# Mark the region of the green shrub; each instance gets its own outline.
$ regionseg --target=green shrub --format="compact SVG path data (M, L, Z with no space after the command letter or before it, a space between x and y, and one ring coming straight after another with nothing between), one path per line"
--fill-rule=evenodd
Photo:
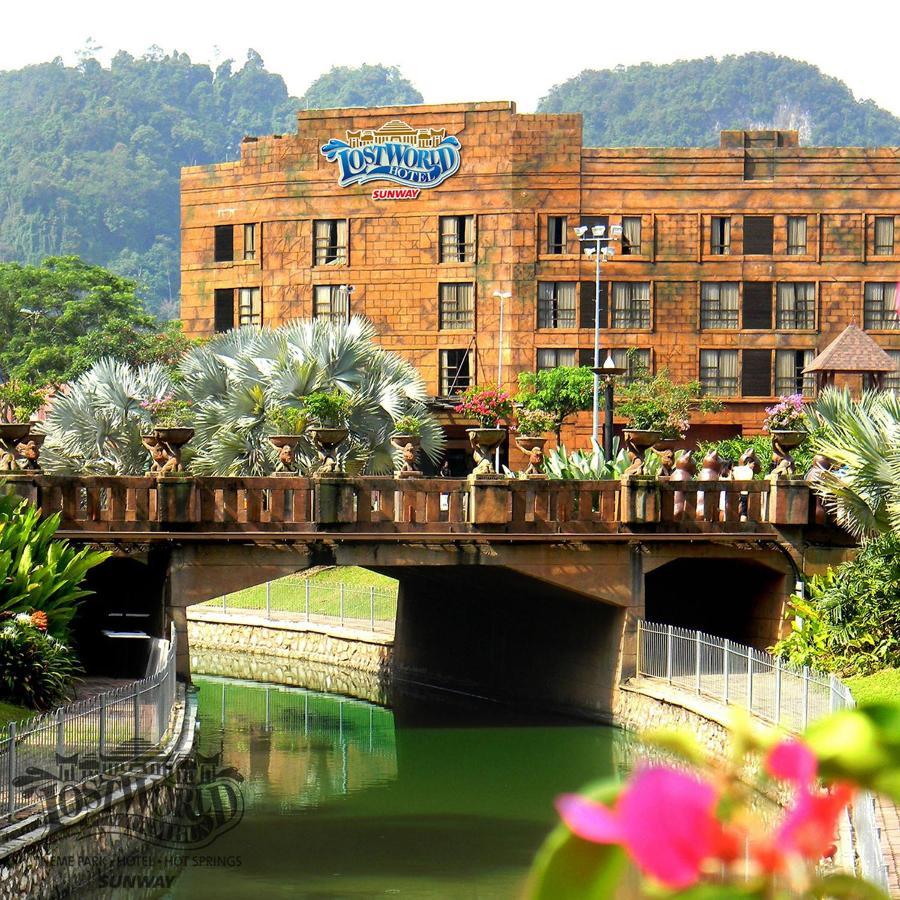
M884 668L900 666L900 535L887 534L864 545L856 559L829 570L826 574L812 577L807 584L807 598L792 597L788 614L803 621L795 621L790 634L776 645L775 652L797 665L808 665L845 675L868 674Z
M613 455L607 459L602 448L598 446L591 450L576 450L569 453L564 445L551 449L544 459L544 471L550 479L567 480L603 480L620 478L631 463L624 449L620 449L618 435L613 440ZM658 475L660 470L660 456L651 449L646 452L644 459L644 474L651 476ZM681 455L678 451L676 458Z
M423 425L422 421L418 417L411 415L404 415L395 420L394 424L395 434L415 436L417 437L421 435Z
M309 418L320 427L345 427L350 410L350 398L339 390L328 392L315 392L303 397L302 401L304 409Z
M715 450L723 458L730 459L736 464L745 450L753 448L760 463L760 472L755 476L760 479L767 476L772 468L772 439L764 434L751 437L737 437L714 441L706 441L698 442L698 451L695 457L698 462L706 455ZM798 475L802 476L811 468L813 455L809 442L791 451Z
M81 671L74 653L66 644L32 624L31 617L25 614L10 617L0 625L0 699L38 710L53 708L68 699L72 683Z
M303 410L286 406L271 407L267 412L266 417L275 434L284 435L302 435L308 423L307 416Z
M0 613L30 613L40 611L47 615L49 633L63 640L68 638L70 624L76 610L76 601L90 592L79 587L88 571L109 557L109 553L86 549L74 550L68 542L54 539L59 523L59 514L42 519L38 509L24 499L8 494L0 494Z

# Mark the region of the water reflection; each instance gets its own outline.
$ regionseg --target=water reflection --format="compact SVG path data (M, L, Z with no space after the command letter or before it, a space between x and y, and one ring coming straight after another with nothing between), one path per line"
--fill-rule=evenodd
M628 741L620 732L600 726L512 713L500 707L449 696L394 694L392 710L330 694L205 676L198 678L200 719L199 748L205 754L221 752L223 766L233 766L245 776L245 816L238 826L205 850L188 857L170 889L154 895L177 898L286 897L370 897L374 896L507 898L517 896L534 852L554 822L553 797L627 766ZM107 897L150 896L121 889Z

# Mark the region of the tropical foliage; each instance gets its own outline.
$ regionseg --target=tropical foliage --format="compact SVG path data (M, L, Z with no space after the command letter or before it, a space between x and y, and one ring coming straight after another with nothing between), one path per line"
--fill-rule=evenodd
M662 65L648 63L602 70L586 70L550 90L538 105L538 112L581 112L584 116L584 139L588 146L718 146L720 129L769 128L798 128L804 143L816 145L893 146L900 144L900 119L869 100L857 100L846 84L821 72L817 67L791 58L756 52L737 56L684 60Z
M351 405L349 396L337 389L327 391L316 391L303 397L301 403L303 411L311 422L320 427L327 428L341 428L346 427Z
M731 461L735 466L745 451L752 449L760 463L760 469L755 478L764 479L772 471L772 441L768 435L756 435L751 437L737 437L711 441L699 441L695 458L699 460L715 450L721 459ZM812 465L813 454L808 443L792 450L791 454L795 462L796 471L802 475L806 473Z
M530 409L520 406L516 412L516 429L519 434L526 436L538 436L554 428L555 423L553 416L541 409Z
M63 641L48 633L25 614L3 617L0 613L0 698L38 710L53 708L68 698L72 683L81 671L74 653Z
M67 638L78 600L90 592L80 587L88 571L106 559L110 553L84 549L76 550L65 541L54 539L59 523L59 514L42 519L38 509L24 499L5 493L0 495L0 614L39 614L38 619L53 636L63 639Z
M900 395L892 392L867 392L857 401L847 391L830 389L824 392L808 411L811 450L835 462L836 470L819 472L815 484L826 506L852 534L865 538L887 533L900 534Z
M43 404L46 398L46 392L27 383L15 379L11 379L0 385L0 422L16 422L23 423L28 421L33 413L37 411Z
M175 323L161 327L152 316L143 311L134 283L97 266L89 265L76 257L47 257L38 265L0 264L0 370L5 378L12 378L36 387L49 383L59 384L76 377L102 357L112 355L134 364L157 362L171 364L191 345Z
M806 584L805 597L792 596L788 613L793 623L790 633L776 645L775 651L797 665L808 665L845 675L870 674L883 668L900 666L900 534L885 534L865 544L856 559L812 577Z
M576 450L569 453L564 445L551 449L544 459L544 470L550 479L573 480L594 480L619 479L632 462L620 444L618 436L613 438L612 455L608 460L602 447L595 446L590 450ZM646 452L644 460L644 474L651 476L657 475L660 470L660 459L658 454L651 449Z
M593 374L589 367L558 367L535 372L524 372L519 375L519 392L516 397L516 401L522 409L529 411L541 411L551 415L552 427L556 435L557 443L561 441L561 428L566 421L578 412L591 408L593 392Z
M849 874L820 871L821 859L835 856L838 823L858 789L868 789L900 800L900 707L891 703L838 712L817 721L799 738L785 737L774 730L762 731L745 718L734 719L730 748L724 759L705 750L691 732L666 730L642 735L642 739L675 760L640 764L624 784L609 782L592 785L580 794L566 794L556 799L561 822L545 841L534 862L526 894L531 900L579 900L586 897L664 897L673 900L775 900L849 897L887 900L878 888ZM775 821L761 814L755 795L765 789L783 791L791 800Z
M678 438L688 430L692 411L711 412L721 408L721 403L712 398L702 396L700 382L696 381L679 384L675 383L665 369L654 375L643 371L634 379L618 388L617 392L616 413L626 419L629 427L642 430L661 431L664 439Z
M396 67L391 66L363 64L357 67L336 66L316 79L299 100L299 108L361 107L368 106L421 104L423 100L421 93L408 81Z

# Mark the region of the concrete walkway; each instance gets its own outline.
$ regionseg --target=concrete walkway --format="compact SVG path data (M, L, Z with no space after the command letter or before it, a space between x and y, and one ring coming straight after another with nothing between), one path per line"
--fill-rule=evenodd
M881 797L875 796L875 808L876 822L880 832L882 851L886 864L889 895L893 898L900 898L900 870L898 870L898 861L900 861L900 813L896 805Z

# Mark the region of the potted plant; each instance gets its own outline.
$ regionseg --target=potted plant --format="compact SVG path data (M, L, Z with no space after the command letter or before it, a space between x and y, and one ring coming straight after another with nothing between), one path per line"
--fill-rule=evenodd
M516 413L516 443L519 449L528 456L528 463L522 474L527 477L536 478L547 477L543 472L543 451L547 438L544 433L554 428L554 419L550 414L540 409L529 409L520 407Z
M395 432L391 438L392 443L403 453L403 462L397 473L398 477L409 477L418 476L422 474L417 468L417 452L421 443L422 421L415 416L407 414L400 417L394 422Z
M501 443L506 435L506 429L500 426L501 420L508 420L513 412L513 403L509 394L490 385L482 387L474 385L461 394L459 404L454 407L455 411L479 422L479 427L466 429L471 444L476 464L473 475L497 474L491 459L491 451Z
M275 471L280 474L294 474L296 459L296 447L308 424L307 414L304 410L293 407L284 406L272 407L267 411L266 418L268 423L275 433L269 436L269 441L279 450L279 460Z
M140 402L141 407L148 413L152 423L152 433L141 438L154 461L150 471L157 475L163 476L183 473L182 449L194 435L192 405L190 401L177 399L171 393L160 397Z
M805 404L801 393L781 397L775 405L766 409L766 416L762 429L769 434L772 440L773 460L772 476L791 477L794 473L794 461L790 451L800 446L807 439L808 433L805 427Z
M335 455L336 448L349 436L348 419L350 408L350 398L339 390L319 391L308 395L302 399L303 410L312 425L310 432L320 453L321 465L317 474L341 474L341 469Z
M32 427L30 416L44 404L46 394L44 390L35 388L14 379L11 379L0 385L0 471L10 472L19 470L15 459L23 452L18 450L20 443L29 437ZM37 468L37 454L44 439L43 435L33 435L26 464L33 470Z

